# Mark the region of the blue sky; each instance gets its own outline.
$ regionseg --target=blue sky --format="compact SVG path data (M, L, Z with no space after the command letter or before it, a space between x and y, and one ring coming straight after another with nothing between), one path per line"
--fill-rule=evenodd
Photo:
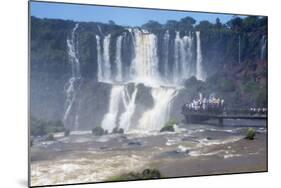
M171 11L161 10L142 9L128 8L122 8L99 6L80 5L74 4L51 3L35 2L31 2L31 15L41 18L55 18L72 20L77 21L90 21L107 23L109 20L113 20L117 24L127 26L139 26L145 23L150 20L158 21L163 24L168 20L179 20L184 17L189 16L193 17L197 22L197 23L203 20L207 20L214 23L217 17L224 23L233 17L233 15L225 14L196 13L196 12Z

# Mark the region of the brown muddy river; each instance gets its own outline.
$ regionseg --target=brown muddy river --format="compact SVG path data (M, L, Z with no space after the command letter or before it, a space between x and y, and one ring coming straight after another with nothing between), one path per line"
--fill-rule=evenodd
M261 126L255 127L256 131L256 139L251 141L244 139L249 126L239 127L227 126L221 127L206 125L180 125L174 133L144 132L132 132L121 135L115 134L100 136L93 136L90 131L78 132L72 132L69 137L64 137L62 133L55 134L55 141L46 141L42 138L35 138L34 145L31 149L31 186L41 185L81 183L90 182L101 182L109 180L113 176L134 171L138 171L148 168L158 168L164 177L192 176L213 174L267 171L267 130L265 126Z

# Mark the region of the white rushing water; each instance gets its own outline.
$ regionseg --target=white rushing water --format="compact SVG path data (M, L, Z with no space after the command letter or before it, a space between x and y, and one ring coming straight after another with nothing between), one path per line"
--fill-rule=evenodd
M117 116L120 109L120 104L122 100L122 95L124 88L124 86L116 85L112 85L112 86L109 103L109 109L107 115L106 113L102 121L101 126L103 129L109 131L107 132L112 132L112 131L116 126L117 128Z
M121 35L122 36L118 36L116 44L116 61L115 59L116 67L116 81L122 81L122 77L123 79L122 74L122 44L123 36Z
M72 71L72 75L70 79L68 81L65 86L66 98L65 105L65 109L63 117L63 121L65 125L66 126L70 128L71 125L69 125L67 121L69 117L70 113L73 109L73 106L77 99L77 92L79 89L80 85L79 81L81 78L80 67L80 63L78 57L77 45L77 41L75 35L77 30L80 24L76 24L72 31L71 36L67 41L68 52L69 60L71 64ZM79 114L75 112L74 113L74 127L71 127L72 128L76 130L78 129L78 124ZM78 106L79 108L79 104L78 102Z
M98 81L103 82L112 83L116 82L121 83L133 82L138 83L143 83L148 86L167 85L171 85L178 86L183 80L195 75L199 80L205 80L206 76L203 65L203 59L201 49L200 33L198 30L194 35L191 31L188 34L175 31L175 35L170 35L171 31L167 30L161 37L144 29L136 28L127 28L127 32L121 34L115 38L109 34L102 36L96 35L96 39L98 68L97 73ZM131 48L132 51L123 50L124 47ZM126 64L121 57L128 57L131 56L130 58L126 58ZM194 43L196 42L198 48L194 48ZM196 36L197 41L192 39ZM158 48L160 43L162 47ZM174 44L170 45L172 41Z
M178 82L179 78L180 64L179 66L180 60L180 49L181 41L179 32L176 32L175 44L174 59L173 74L173 80L176 84Z
M158 59L157 52L157 38L155 35L144 30L134 29L134 41L135 57L133 61L130 69L131 73L131 78L137 82L142 82L146 83L153 84L157 83L159 80Z
M108 81L112 80L111 79L111 71L110 54L110 42L111 36L110 34L106 36L105 35L103 42L103 71L104 75L103 76L103 80Z
M136 105L135 102L138 90L136 84L132 93L132 94L129 93L128 88L126 85L112 85L112 87L109 104L109 108L108 112L104 117L101 124L102 128L108 131L108 132L112 132L114 128L118 127L123 129L125 132L129 130L131 125L131 120L135 110ZM125 107L124 108L124 112L120 113L121 106Z
M163 41L164 45L163 43L164 57L164 75L167 81L170 77L169 72L169 46L170 35L168 30L167 30L164 35Z
M97 48L97 57L98 71L97 73L98 81L102 81L103 79L103 68L102 68L103 66L102 57L103 59L102 54L100 41L100 37L97 35L96 34Z
M154 104L153 108L145 112L140 119L139 122L137 129L143 130L146 131L160 130L169 119L170 110L170 106L174 97L177 95L178 91L177 89L171 88L166 88L161 87L157 88L152 88L152 95L154 103Z
M202 61L203 61L201 49L200 33L200 31L196 31L197 46L196 53L197 54L196 57L197 57L196 60L196 75L197 79L205 81L205 77L203 69Z
M192 45L193 41L191 36L186 36L186 35L181 38L179 32L176 32L175 45L174 61L175 63L173 73L173 81L177 84L180 80L188 78L191 76L192 76L191 67L192 69L192 62L191 64L192 58Z
M120 119L120 123L119 128L123 128L126 133L130 128L131 124L131 120L133 115L134 114L136 105L135 102L138 90L136 86L135 85L134 90L131 96L130 95L128 91L127 87L124 87L124 90L122 94L123 103L125 108L125 111L121 114Z
M170 110L170 106L179 89L178 89L183 80L195 75L200 80L205 80L206 75L203 69L203 61L201 49L200 32L196 31L196 49L194 46L193 34L191 32L187 34L176 31L172 39L169 30L162 34L162 39L158 39L159 36L144 29L136 28L127 28L127 33L122 33L114 39L110 34L103 36L96 36L97 46L97 57L98 65L97 76L99 82L106 82L112 84L112 89L110 94L108 111L104 116L100 126L110 132L116 127L121 128L126 132L136 128L140 130L157 130L161 129L169 118ZM136 108L137 84L142 82L146 87L150 87L154 105L152 109L149 109L141 114L136 125L132 126L132 119ZM122 57L125 57L123 53L127 53L122 47L132 48L133 55L129 62L125 63ZM135 84L133 91L129 93L127 83L132 82ZM159 50L162 50L163 57L159 57ZM160 41L162 48L157 47ZM171 63L169 61L169 59L175 60ZM175 44L170 46L170 41ZM114 48L115 52L110 51ZM136 116L133 120L136 121ZM114 55L112 59L112 52ZM161 68L159 63L162 64Z

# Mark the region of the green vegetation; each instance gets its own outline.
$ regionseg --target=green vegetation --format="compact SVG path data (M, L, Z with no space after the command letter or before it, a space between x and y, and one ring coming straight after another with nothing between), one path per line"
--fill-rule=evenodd
M253 93L257 91L258 89L258 84L254 81L251 80L251 81L246 82L244 85L244 91L247 93Z
M225 92L231 92L235 91L236 87L235 89L235 82L232 80L228 80L227 79L223 80L220 84L220 91Z
M92 129L92 134L96 136L101 136L107 134L108 134L107 130L105 130L101 127L99 126Z
M174 126L174 125L178 123L176 119L172 119L167 122L166 123L164 127L162 128L161 128L160 132L174 132L175 131Z
M260 90L256 91L257 92L256 99L256 105L259 106L267 106L267 92L266 88L261 88L263 89L258 89Z
M195 76L190 77L189 79L185 80L184 85L187 91L190 92L195 93L193 94L198 95L199 92L203 92L206 91L206 85L203 81L199 80L197 80Z
M34 136L41 136L51 134L49 133L63 132L65 129L63 124L62 121L47 121L41 120L33 117L32 116L30 120L31 124L30 123L31 131L31 135Z
M256 69L260 72L259 74L255 71L251 71L241 65L237 65L236 69L240 73L234 72L236 71L226 69L221 71L219 71L207 78L208 79L204 82L197 80L194 76L184 81L185 90L191 98L197 97L199 92L205 96L209 96L212 92L225 100L227 107L232 108L247 108L255 106L262 107L267 107L267 74L263 74L261 70L263 68ZM265 66L263 69L267 70Z
M160 172L159 170L155 169L146 169L141 172L142 173L136 172L132 172L125 174L121 174L123 175L113 177L108 180L110 181L120 181L137 180L154 179L158 179L163 177Z
M123 134L124 133L124 129L115 127L113 130L113 133L116 134Z
M247 132L247 134L245 138L249 140L254 140L256 134L256 130L252 128L249 128Z

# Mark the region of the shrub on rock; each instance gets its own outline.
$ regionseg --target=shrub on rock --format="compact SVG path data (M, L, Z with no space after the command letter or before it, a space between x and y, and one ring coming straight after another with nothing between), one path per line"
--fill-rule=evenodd
M164 127L162 128L161 128L160 132L174 132L175 131L174 126L175 125L177 124L177 120L173 119L172 119L167 122L166 123Z
M254 140L256 132L256 130L252 128L249 128L247 132L247 134L245 138L249 140Z
M153 179L157 179L162 177L162 176L159 170L155 169L146 169L141 172L142 173L138 172L130 172L126 174L121 174L123 175L113 177L108 180L110 181L121 181L136 180Z

